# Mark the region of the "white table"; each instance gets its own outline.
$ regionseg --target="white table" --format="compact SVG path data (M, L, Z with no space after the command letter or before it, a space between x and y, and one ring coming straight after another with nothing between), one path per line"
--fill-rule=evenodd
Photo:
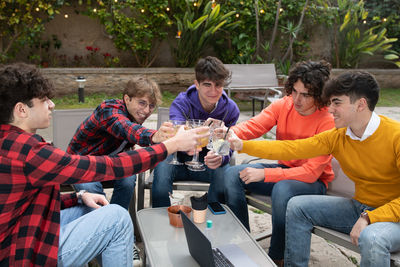
M137 220L139 228L145 247L145 253L150 266L199 266L195 260L191 256L189 252L183 227L177 228L170 225L167 210L166 208L149 208L138 211L137 216ZM236 244L256 263L260 266L276 266L273 262L234 215L227 206L223 206L227 210L227 214L218 215L214 215L207 209L207 219L213 220L213 239L212 246L217 247L226 244ZM204 233L205 225L204 223L196 224Z

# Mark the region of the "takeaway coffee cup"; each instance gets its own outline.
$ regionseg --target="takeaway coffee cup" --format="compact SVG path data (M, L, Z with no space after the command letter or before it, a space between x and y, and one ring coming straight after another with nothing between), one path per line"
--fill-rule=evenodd
M201 223L205 222L206 218L207 208L207 193L203 194L205 195L199 197L193 196L190 198L192 207L193 215L193 221L196 223Z

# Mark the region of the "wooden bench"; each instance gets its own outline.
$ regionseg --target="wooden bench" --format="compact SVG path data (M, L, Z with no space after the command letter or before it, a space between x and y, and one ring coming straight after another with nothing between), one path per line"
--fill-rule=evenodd
M265 95L261 96L250 95L249 97L252 101L253 117L255 114L255 102L258 101L261 103L261 109L263 109L268 102L272 103L274 101L282 97L282 91L283 87L279 87L274 64L225 64L225 67L229 69L232 75L230 84L225 88L228 92L229 98L231 95L231 91L240 91L253 92L256 90L266 90Z
M327 193L329 195L340 196L350 198L352 198L354 194L354 184L343 172L337 160L333 158L332 163L332 167L335 174L335 178L329 185ZM350 236L330 229L318 226L314 226L313 233L321 237L337 244L360 254L359 248L352 243L351 244ZM270 197L247 192L246 195L247 203L252 206L265 212L271 214L271 199ZM400 251L391 254L392 265L400 266ZM269 233L263 233L257 236L255 240L260 240L271 235L270 231Z

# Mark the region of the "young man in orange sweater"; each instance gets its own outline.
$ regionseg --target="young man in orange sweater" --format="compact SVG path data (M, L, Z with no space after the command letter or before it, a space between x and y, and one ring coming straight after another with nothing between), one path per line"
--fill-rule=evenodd
M307 194L325 194L328 184L334 177L330 162L331 156L322 156L311 159L285 161L281 160L276 164L250 164L231 167L225 173L225 197L228 205L248 230L249 224L247 206L245 195L245 190L265 195L272 196L272 224L273 228L269 256L278 263L283 260L284 255L285 227L285 218L287 203L292 196ZM248 121L244 122L233 127L233 131L241 139L247 140L259 137L271 130L272 126L276 126L276 139L281 140L303 139L332 128L334 124L332 116L328 112L321 97L322 89L330 74L330 63L306 61L296 64L289 74L288 81L285 85L287 96L271 104L259 114Z
M321 226L345 233L350 235L352 242L359 247L361 255L361 266L390 266L390 253L400 250L400 123L384 116L379 116L373 111L379 98L379 87L374 77L369 72L355 71L342 74L326 83L322 95L330 101L329 112L334 115L335 128L306 139L283 141L242 141L238 139L230 139L232 148L251 155L271 159L291 159L308 158L331 154L338 160L344 173L355 183L355 194L352 199L332 196L295 196L289 202L287 208L285 266L308 266L310 252L311 232L314 226Z

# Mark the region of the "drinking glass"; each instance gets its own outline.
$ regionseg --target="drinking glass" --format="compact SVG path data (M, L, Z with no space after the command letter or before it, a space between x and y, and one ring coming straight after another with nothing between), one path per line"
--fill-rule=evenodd
M212 150L213 148L213 143L212 145L213 139L214 138L212 138L214 130L216 129L224 126L224 122L220 120L212 118L208 118L206 121L206 125L209 125L210 129L210 133L209 140L207 145L207 149ZM211 126L210 124L211 122Z
M186 121L178 120L168 120L173 124L174 132L174 136L178 130L182 125L186 125ZM168 164L177 165L183 165L183 163L179 162L177 158L177 152L174 152L173 155L173 159L168 162Z
M208 142L208 137L206 137L200 139L200 144L197 145L195 149L195 153L193 156L192 160L190 161L185 162L186 165L188 165L188 169L192 171L205 171L206 169L203 163L199 162L199 152L196 150L199 149L206 146ZM191 128L196 128L201 127L205 125L205 120L193 119L188 121L188 126ZM200 132L199 134L203 134L207 133L208 129L204 132Z
M213 150L215 154L219 155L224 156L228 155L230 151L230 145L229 141L226 140L226 134L220 131L214 131L212 137L212 150Z

